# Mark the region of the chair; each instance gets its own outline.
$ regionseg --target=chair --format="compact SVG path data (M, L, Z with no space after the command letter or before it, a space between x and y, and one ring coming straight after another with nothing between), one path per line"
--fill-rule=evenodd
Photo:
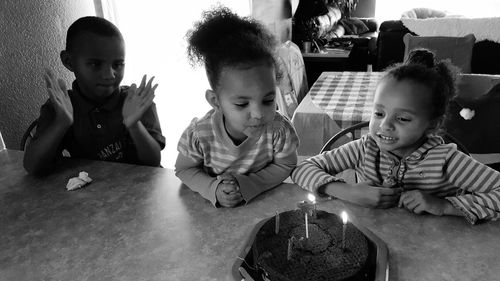
M21 140L20 146L20 150L23 151L25 151L25 149L29 144L34 135L35 135L37 126L38 124L38 119L35 119L30 125L24 134Z
M320 153L331 150L344 144L355 139L355 131L365 128L369 127L369 121L364 121L342 130L329 139L325 145L321 149ZM446 131L442 137L445 143L455 143L458 149L464 153L470 156L469 152L465 146L453 136Z
M304 63L301 52L297 45L290 41L283 43L278 50L278 63L281 76L278 82L277 89L277 99L278 111L291 119L296 108L308 91L308 86Z

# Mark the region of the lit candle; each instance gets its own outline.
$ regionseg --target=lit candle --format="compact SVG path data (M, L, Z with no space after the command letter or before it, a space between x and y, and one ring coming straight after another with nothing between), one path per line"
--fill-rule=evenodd
M303 215L305 215L305 225L306 235L306 239L310 238L309 237L308 230L308 214L307 212Z
M279 219L280 219L278 211L276 211L275 218L275 234L278 234L279 230L279 223L280 225Z
M341 215L343 223L342 240L342 250L345 250L346 248L346 241L345 236L347 224L347 218L348 220L347 213L344 211L342 211Z
M308 199L312 202L313 206L313 208L311 212L312 212L311 214L313 218L316 218L316 205L315 196L313 194L309 193L308 195Z

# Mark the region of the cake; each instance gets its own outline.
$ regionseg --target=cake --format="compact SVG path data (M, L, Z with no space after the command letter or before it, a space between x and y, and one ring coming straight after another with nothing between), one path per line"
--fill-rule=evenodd
M255 268L259 269L265 280L277 281L308 280L374 280L373 272L370 268L373 252L370 256L370 245L364 234L351 223L346 223L345 244L345 249L342 245L343 222L337 215L318 210L315 217L308 216L308 228L309 238L305 240L305 223L304 212L300 210L293 210L279 214L279 232L275 233L276 218L268 219L257 232L252 245L252 253ZM289 243L293 244L293 250L289 250Z

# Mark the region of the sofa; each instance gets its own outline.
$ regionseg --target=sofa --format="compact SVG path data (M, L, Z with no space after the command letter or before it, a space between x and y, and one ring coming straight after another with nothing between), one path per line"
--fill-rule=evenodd
M377 41L376 58L374 69L379 71L384 69L394 63L402 62L404 58L405 46L403 38L406 34L419 35L411 31L404 25L402 20L391 20L389 21L385 21L380 24ZM500 74L500 47L500 43L488 40L476 40L472 48L472 52L470 64L471 69L470 73L483 74Z
M495 169L500 171L500 122L497 122L500 118L500 75L470 74L463 74L459 76L458 89L458 95L452 102L448 112L445 124L446 131L459 140L469 151L473 157Z

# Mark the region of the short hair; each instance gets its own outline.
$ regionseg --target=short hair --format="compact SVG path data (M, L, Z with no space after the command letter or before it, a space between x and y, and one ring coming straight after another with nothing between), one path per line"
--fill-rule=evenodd
M117 37L123 40L122 34L119 30L114 24L107 20L103 18L94 16L85 16L87 17L82 17L73 22L68 29L66 39L66 50L69 51L74 47L75 40L78 36L84 32L90 32L98 35L110 37Z
M192 64L204 64L210 85L214 90L217 88L221 72L224 67L246 67L262 63L267 63L275 68L278 77L279 70L275 54L277 43L274 37L263 25L253 18L247 17L240 17L227 8L222 6L218 6L212 10L203 12L202 16L202 20L195 23L193 30L188 31L187 36L188 46L187 50L189 59Z

